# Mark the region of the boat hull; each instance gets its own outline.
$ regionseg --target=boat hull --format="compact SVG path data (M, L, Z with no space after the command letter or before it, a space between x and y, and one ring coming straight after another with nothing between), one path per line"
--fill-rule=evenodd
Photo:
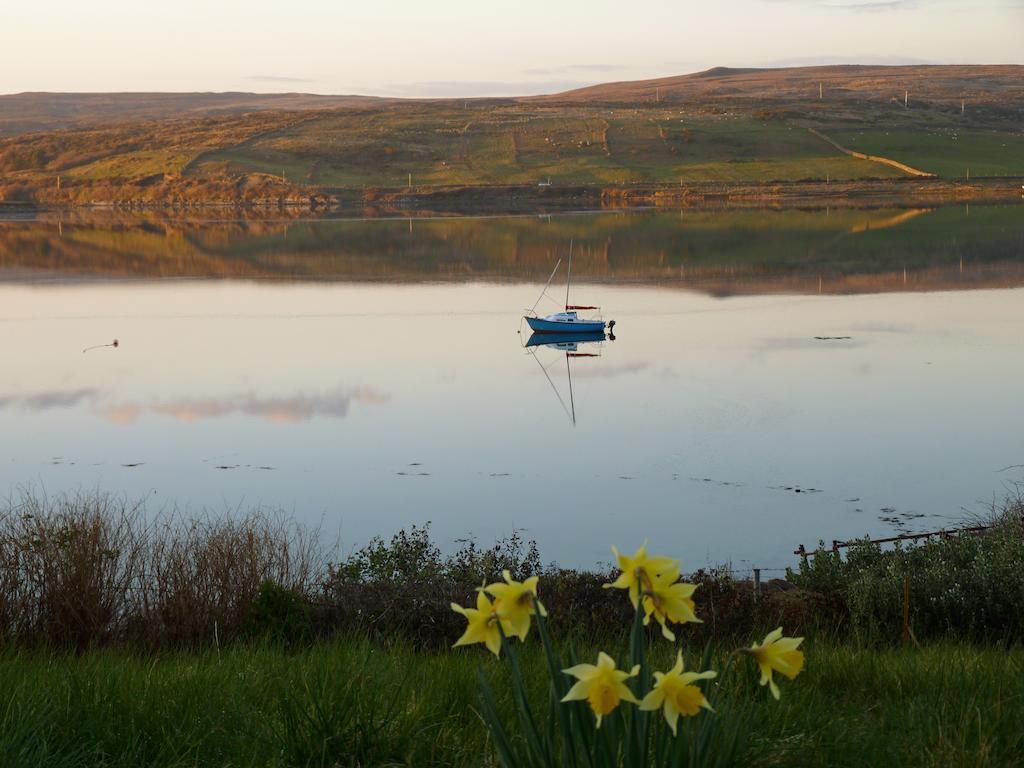
M530 328L536 333L563 334L598 333L604 331L605 323L599 320L587 321L589 320L554 321L541 318L526 316L526 320Z

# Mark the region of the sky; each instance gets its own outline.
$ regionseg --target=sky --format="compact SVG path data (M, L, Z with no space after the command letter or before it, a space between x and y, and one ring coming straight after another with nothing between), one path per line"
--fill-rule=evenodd
M479 0L359 0L174 0L0 0L0 93L31 91L236 91L413 96L522 95L555 92L588 84L682 74L717 66L776 66L842 63L1024 63L1024 0L639 0L522 0L510 5Z

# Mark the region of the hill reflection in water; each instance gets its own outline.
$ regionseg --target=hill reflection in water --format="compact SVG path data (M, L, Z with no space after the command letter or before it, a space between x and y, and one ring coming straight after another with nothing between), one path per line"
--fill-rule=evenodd
M0 220L0 281L37 281L94 278L196 278L298 281L536 281L543 278L570 238L575 240L574 270L579 281L648 283L694 289L714 295L773 293L855 293L1019 286L1024 283L1024 209L1019 206L964 206L929 209L892 209L649 211L513 217L329 220L191 218L184 214L87 213L43 214L28 220Z

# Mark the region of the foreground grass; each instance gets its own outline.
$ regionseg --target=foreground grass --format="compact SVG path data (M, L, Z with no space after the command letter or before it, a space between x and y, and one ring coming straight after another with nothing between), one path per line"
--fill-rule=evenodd
M500 693L506 668L478 649L433 653L375 645L362 640L337 640L292 653L270 647L238 646L227 650L145 657L103 652L75 656L46 653L0 654L0 765L15 768L22 766L353 766L394 765L493 766L485 730L475 712L477 669L484 669ZM873 650L809 645L807 672L784 686L782 702L774 703L756 683L755 671L743 666L721 683L728 688L719 709L726 727L749 715L753 733L743 764L813 766L899 765L904 766L1013 765L1024 752L1024 651L945 644L918 649ZM524 658L527 675L538 688L545 680L537 646L529 643Z

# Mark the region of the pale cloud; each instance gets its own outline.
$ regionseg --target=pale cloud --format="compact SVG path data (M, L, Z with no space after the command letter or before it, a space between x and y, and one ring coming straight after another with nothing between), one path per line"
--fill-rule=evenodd
M938 61L904 56L878 56L865 54L861 55L840 56L830 55L792 57L763 62L762 66L773 68L778 67L827 66L852 65L891 66L913 66L943 63Z
M512 97L517 96L542 95L570 90L593 84L593 81L563 80L525 81L454 81L430 81L389 84L381 90L382 95L422 98Z
M570 64L561 66L534 68L530 68L523 70L524 74L535 76L541 76L562 75L570 73L586 72L599 73L610 73L624 70L626 67L616 64Z
M901 10L913 10L920 6L919 0L769 0L773 2L788 4L813 6L833 10L861 12L896 11Z
M827 2L821 3L822 7L830 9L859 12L866 12L871 13L880 12L910 10L918 6L917 0L873 0L866 2Z
M258 82L277 83L313 83L318 82L316 79L297 77L270 75L248 75L245 79Z

